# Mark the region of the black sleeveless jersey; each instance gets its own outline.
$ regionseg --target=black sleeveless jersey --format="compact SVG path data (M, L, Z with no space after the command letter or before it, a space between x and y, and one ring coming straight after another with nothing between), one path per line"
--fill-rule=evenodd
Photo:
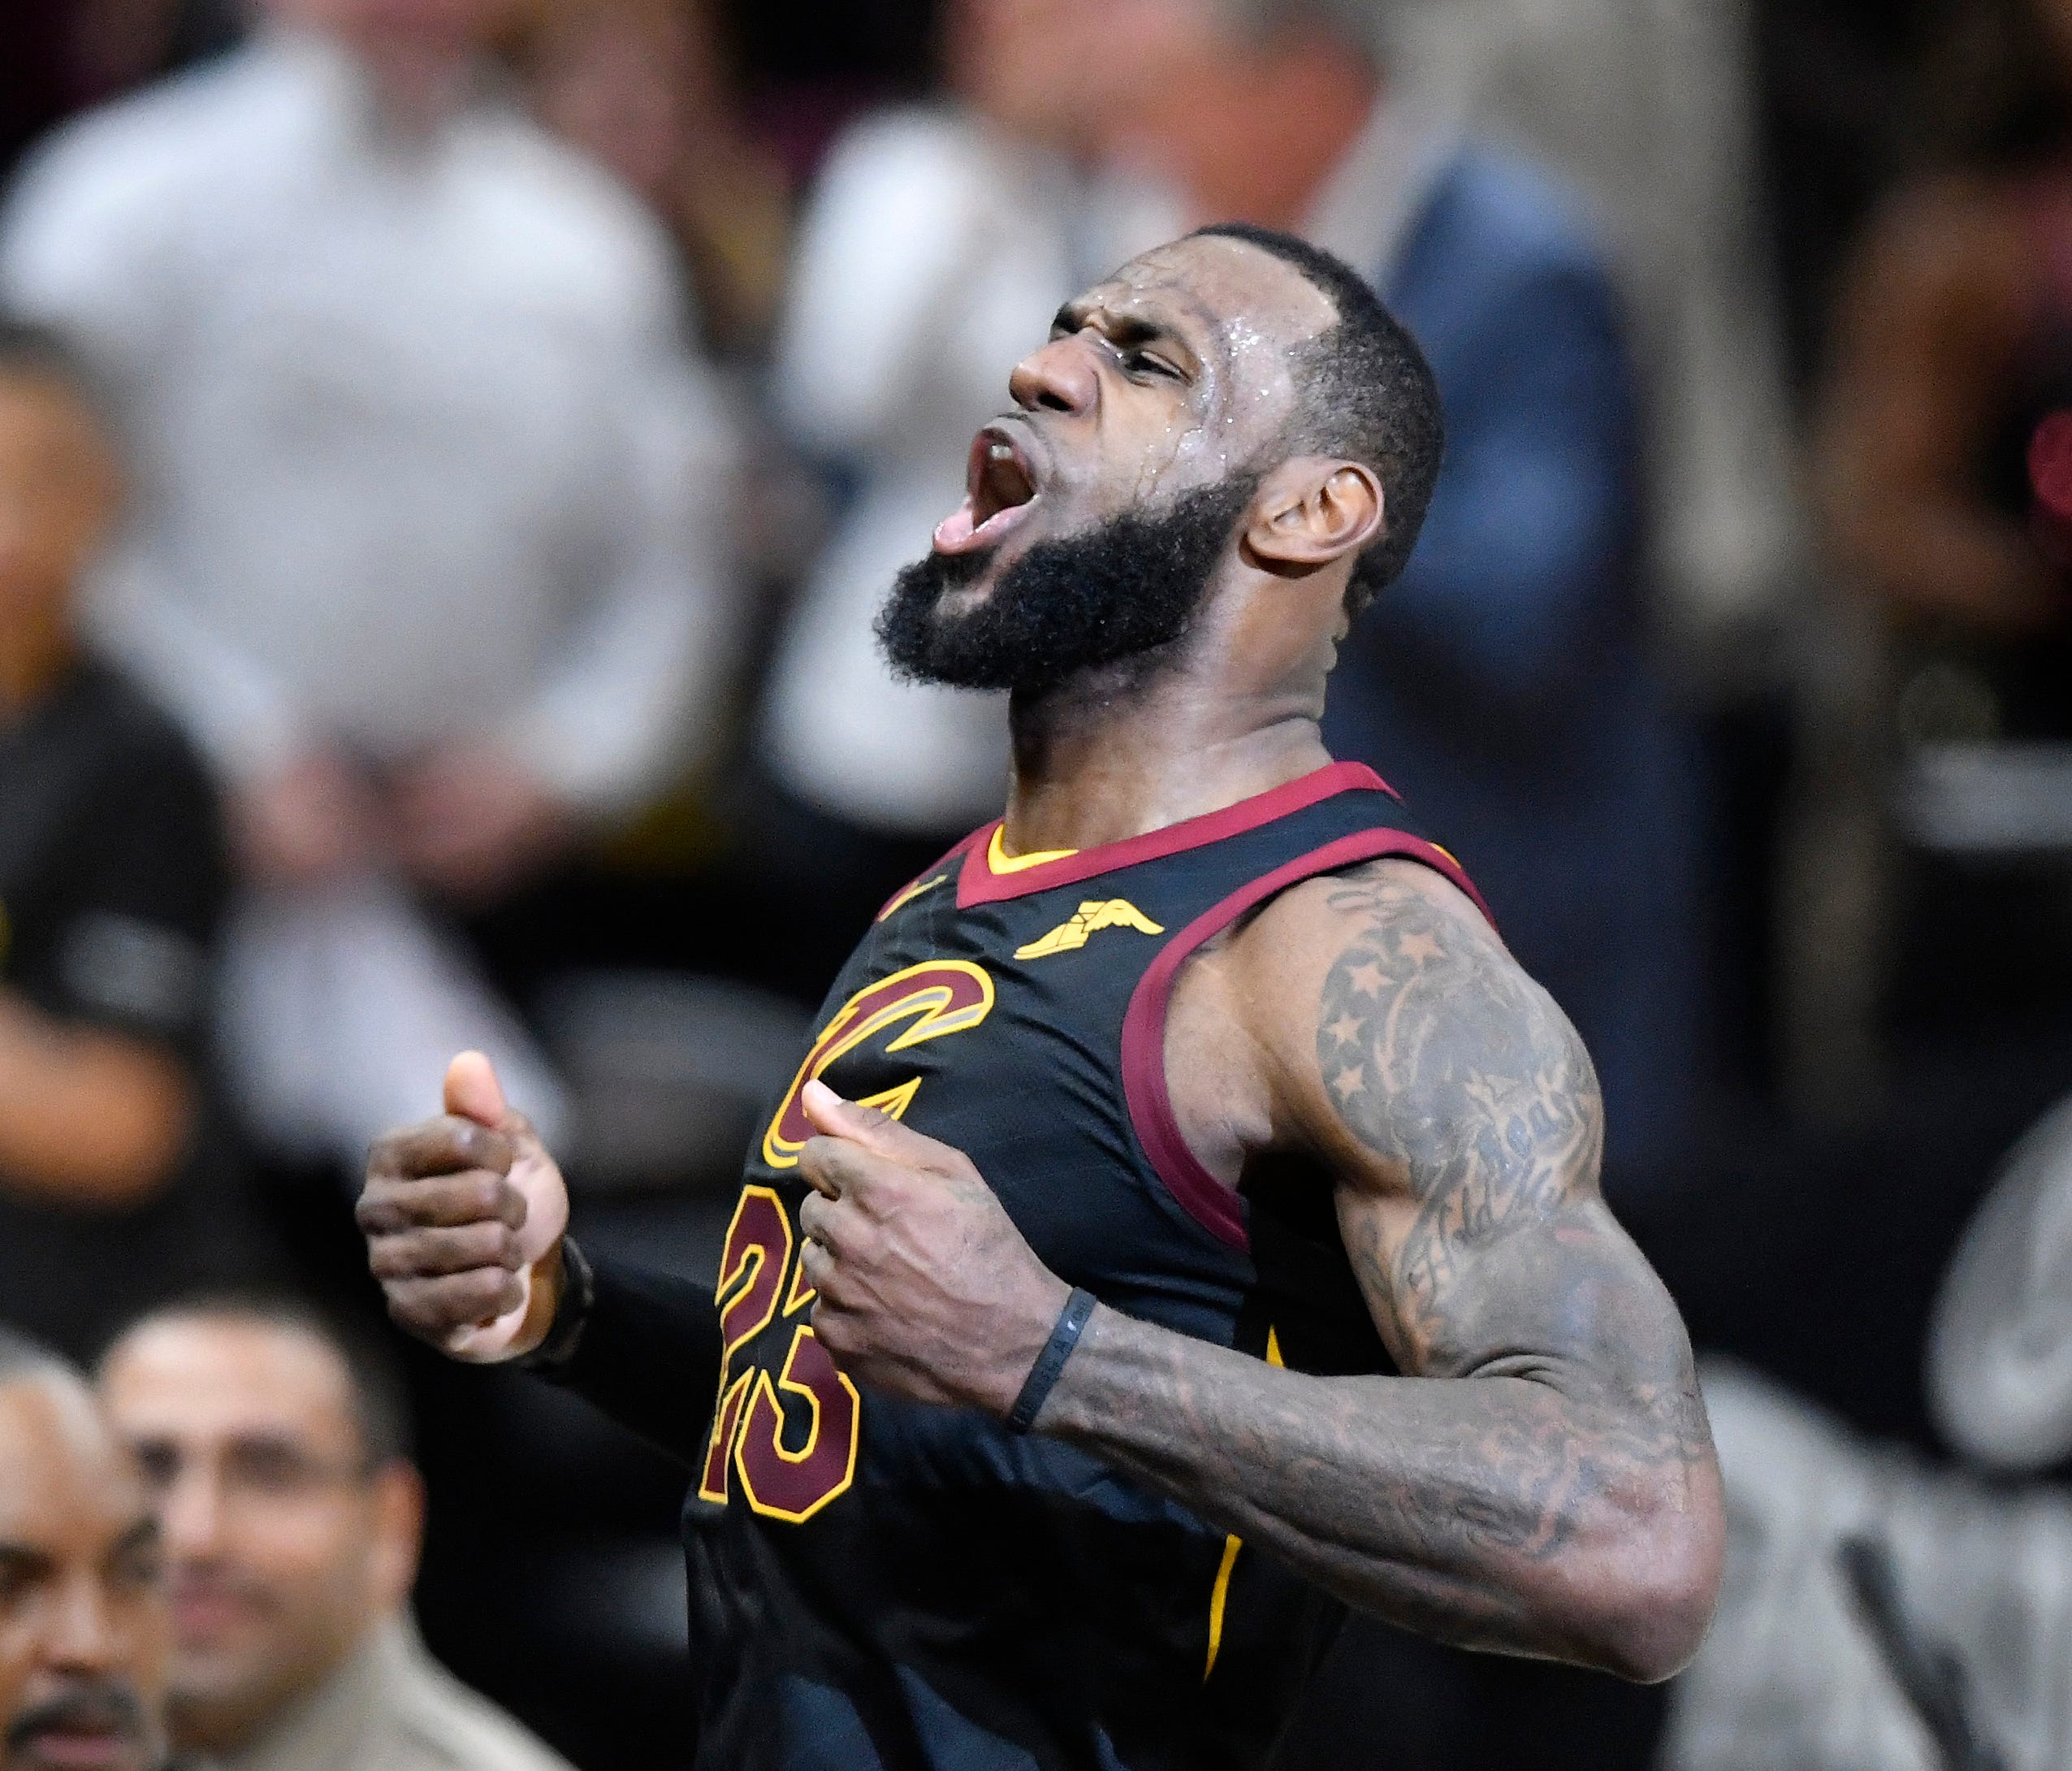
M699 1765L712 1771L1156 1771L1259 1765L1339 1620L1336 1608L1248 1547L1068 1445L1012 1434L987 1416L859 1392L815 1342L798 1256L800 1089L813 1076L968 1154L1040 1257L1059 1276L1131 1316L1300 1369L1336 1373L1391 1370L1339 1242L1326 1178L1290 1167L1232 1192L1208 1175L1183 1145L1167 1097L1162 1051L1165 1008L1179 967L1202 943L1291 884L1381 856L1415 857L1467 886L1452 858L1408 827L1401 804L1369 770L1342 763L1228 809L1099 850L1004 860L993 825L898 894L854 954L831 994L815 1041L751 1155L717 1288L725 1360L707 1457L687 1508L694 1660L703 1689Z

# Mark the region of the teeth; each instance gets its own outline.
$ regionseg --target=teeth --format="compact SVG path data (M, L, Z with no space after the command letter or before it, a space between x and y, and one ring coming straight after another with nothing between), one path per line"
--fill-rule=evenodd
M1013 458L1013 451L1007 444L997 443L989 449L989 458L995 462L1010 461Z

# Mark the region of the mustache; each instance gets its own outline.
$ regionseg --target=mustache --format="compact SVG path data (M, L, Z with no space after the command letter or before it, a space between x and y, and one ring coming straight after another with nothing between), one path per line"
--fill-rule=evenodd
M111 1678L81 1682L75 1689L26 1709L10 1723L1 1739L10 1750L21 1748L45 1734L64 1732L114 1732L133 1739L143 1738L148 1727L143 1701L126 1681Z

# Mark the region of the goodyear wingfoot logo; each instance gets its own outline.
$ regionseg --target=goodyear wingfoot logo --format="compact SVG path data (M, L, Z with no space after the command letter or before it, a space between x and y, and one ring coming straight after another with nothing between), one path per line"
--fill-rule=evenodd
M1129 928L1149 935L1163 934L1164 929L1127 900L1084 901L1070 920L1032 942L1015 950L1016 959L1029 960L1083 948L1093 933L1110 928Z

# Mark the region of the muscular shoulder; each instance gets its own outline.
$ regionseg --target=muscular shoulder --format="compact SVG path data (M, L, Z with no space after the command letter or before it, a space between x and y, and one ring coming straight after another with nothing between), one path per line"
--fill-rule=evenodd
M1534 1164L1568 1188L1594 1186L1602 1115L1595 1077L1581 1041L1552 998L1520 968L1474 903L1436 872L1412 861L1390 859L1302 885L1283 895L1228 942L1229 999L1253 1044L1269 1058L1278 1121L1339 1168L1388 1192L1425 1196L1471 1143L1485 1145L1486 1163L1500 1168L1532 1145Z

